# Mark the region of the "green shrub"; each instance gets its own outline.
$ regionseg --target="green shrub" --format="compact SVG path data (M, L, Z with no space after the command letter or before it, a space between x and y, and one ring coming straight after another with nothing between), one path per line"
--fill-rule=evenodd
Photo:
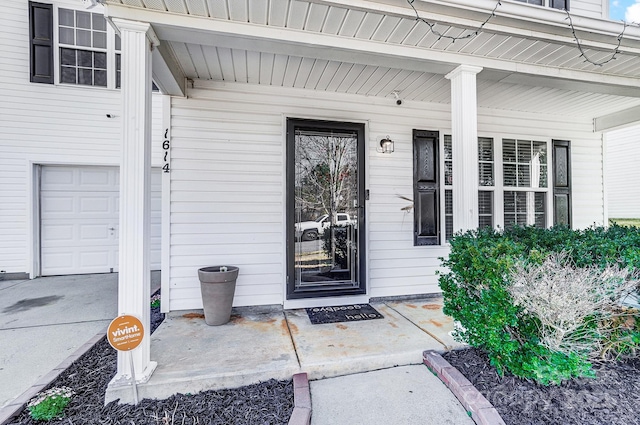
M544 384L557 383L576 376L593 376L589 354L582 352L566 352L554 351L542 345L540 336L541 322L535 315L527 314L523 306L515 304L509 292L510 276L518 263L542 264L551 253L565 253L568 259L577 267L597 266L601 268L611 265L632 269L640 269L640 229L613 226L608 229L598 228L575 231L560 226L552 229L516 228L501 233L488 228L457 235L450 241L451 248L449 257L442 264L449 271L440 275L440 284L444 298L444 312L460 322L462 329L457 332L458 338L472 345L486 350L492 363L501 374L508 370L515 375L535 380ZM626 345L617 347L632 352L637 335L631 331L618 333L612 331L605 334L612 340L603 341L603 345L615 348L614 340L622 335ZM592 316L579 331L592 338L599 332L597 328L603 321Z
M40 421L47 421L62 417L62 414L65 408L69 403L74 393L69 387L55 387L38 394L35 398L30 401L27 406L31 417L35 420Z
M631 316L628 308L622 308L620 314L616 317L607 319L604 325L611 329L612 333L603 344L601 356L604 358L617 358L621 356L637 356L640 348L640 315L636 314Z

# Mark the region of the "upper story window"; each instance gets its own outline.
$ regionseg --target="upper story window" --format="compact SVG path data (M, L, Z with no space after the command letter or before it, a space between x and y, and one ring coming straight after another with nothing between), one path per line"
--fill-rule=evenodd
M57 7L50 4L29 2L30 10L31 56L31 81L52 84L65 84L112 88L120 88L120 53L119 38L101 13ZM46 33L40 28L50 28Z
M107 24L102 14L66 9L59 9L59 25L60 79L61 83L86 85L107 87L108 82L107 73Z
M120 89L121 85L121 53L120 55L121 47L121 40L119 35L115 35L115 52L116 50L115 58L116 66L115 87ZM154 87L155 89L155 84Z
M563 10L569 10L569 0L514 0L517 1L534 5L544 6L556 9Z

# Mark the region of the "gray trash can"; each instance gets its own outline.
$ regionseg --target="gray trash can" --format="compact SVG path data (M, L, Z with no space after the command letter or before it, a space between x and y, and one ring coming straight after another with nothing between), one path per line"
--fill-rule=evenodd
M239 272L239 268L234 266L213 266L202 268L198 270L198 274L201 286L201 291L204 309L205 321L208 325L221 325L227 323L230 319L231 312L237 277Z

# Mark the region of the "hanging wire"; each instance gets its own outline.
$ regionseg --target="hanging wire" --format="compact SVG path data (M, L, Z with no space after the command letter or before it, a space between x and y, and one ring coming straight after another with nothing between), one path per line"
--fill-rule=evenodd
M463 36L452 36L442 33L435 28L436 22L432 23L419 16L419 12L414 5L415 0L406 0L413 10L416 16L415 20L426 24L429 28L430 32L438 37L438 41L442 39L450 39L452 44L457 40L462 40L476 37L496 14L498 7L502 6L501 0L498 0L491 12L482 24L470 33ZM568 20L575 42L580 53L580 57L584 58L584 62L600 67L616 59L619 54L621 53L619 49L627 27L627 22L623 21L623 28L621 32L617 37L617 44L612 53L608 58L601 61L594 61L587 55L577 35L572 19L572 17L568 10L563 9L568 17L564 19Z
M619 49L625 32L627 27L627 22L623 20L623 28L621 32L617 37L617 46L613 49L613 53L608 57L610 58L600 61L595 61L589 58L584 50L582 45L576 33L576 30L573 24L572 17L568 10L564 9L568 17L564 20L568 20L575 41L580 52L580 57L582 57L586 60L583 61L594 65L600 67L616 59L618 54L620 53Z
M463 36L452 36L444 34L435 29L436 23L429 22L424 18L420 17L418 12L414 4L414 0L407 0L408 4L410 5L414 12L416 16L415 20L422 22L428 26L430 30L434 35L438 36L438 41L442 39L449 39L453 43L457 40L462 40L471 38L477 36L481 32L484 27L495 15L496 10L503 4L498 0L492 11L482 24L472 32L467 34Z

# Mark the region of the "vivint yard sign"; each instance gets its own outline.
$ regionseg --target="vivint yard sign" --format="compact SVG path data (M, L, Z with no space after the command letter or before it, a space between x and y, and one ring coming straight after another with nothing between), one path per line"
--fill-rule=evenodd
M130 376L133 393L134 404L138 405L138 397L133 358L131 351L138 347L144 338L144 329L142 323L137 317L130 315L122 315L115 318L110 324L108 328L107 335L108 341L113 348L119 351L128 352L129 361L131 374Z
M137 317L129 315L122 315L114 319L109 325L107 334L110 345L117 350L122 351L131 351L139 346L144 336L144 329L142 323Z

